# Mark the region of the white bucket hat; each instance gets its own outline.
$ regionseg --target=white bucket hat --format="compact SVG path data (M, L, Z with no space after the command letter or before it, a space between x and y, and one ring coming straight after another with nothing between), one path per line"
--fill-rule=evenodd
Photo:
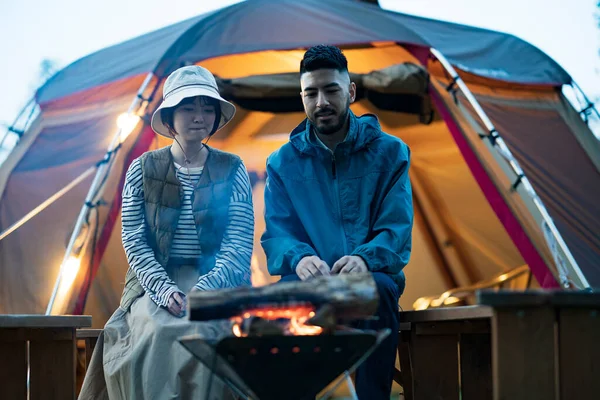
M221 97L219 93L216 81L212 73L205 68L194 65L180 68L171 73L166 80L163 89L163 101L153 114L151 121L151 126L154 131L159 134L167 137L172 138L169 130L162 120L161 113L162 109L175 107L185 98L200 96L205 96L210 97L219 101L221 106L221 118L217 130L222 128L232 119L235 114L236 110L235 106Z

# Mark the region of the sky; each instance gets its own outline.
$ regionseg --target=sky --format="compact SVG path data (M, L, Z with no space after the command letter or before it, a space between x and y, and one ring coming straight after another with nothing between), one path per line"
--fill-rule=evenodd
M103 48L211 10L237 3L237 0L106 0L96 2L76 0L0 0L0 53L4 62L0 62L0 74L3 92L0 98L0 140L4 134L7 124L11 124L20 110L33 95L40 82L40 64L45 59L52 60L61 68L82 57ZM380 5L385 9L510 33L535 45L563 66L590 98L600 98L600 30L595 17L597 0L380 0Z

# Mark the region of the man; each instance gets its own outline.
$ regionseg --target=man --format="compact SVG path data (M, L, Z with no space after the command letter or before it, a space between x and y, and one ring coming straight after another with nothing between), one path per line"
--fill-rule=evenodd
M371 273L377 285L380 301L377 321L362 322L361 328L377 329L390 328L392 333L373 355L358 369L356 379L357 391L360 399L389 399L390 395L396 354L398 325L398 301L405 284L403 269L410 257L413 216L411 189L408 175L410 151L402 141L381 131L377 118L373 115L355 116L349 107L356 97L356 86L350 79L346 58L337 47L320 45L309 49L301 62L301 95L307 117L291 134L289 141L267 159L267 181L265 191L265 210L266 230L262 237L262 244L267 256L269 273L282 276L282 281L305 280L324 275Z

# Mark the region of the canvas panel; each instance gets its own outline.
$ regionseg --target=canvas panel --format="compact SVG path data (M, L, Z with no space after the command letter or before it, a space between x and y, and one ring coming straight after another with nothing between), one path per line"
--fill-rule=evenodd
M534 187L590 284L595 287L600 286L600 209L598 202L600 196L600 173L588 152L594 150L593 145L585 149L573 130L579 129L579 138L587 134L588 140L594 136L587 127L574 123L565 118L569 113L570 104L560 100L558 95L534 99L522 99L518 96L497 96L479 95L478 100L498 130Z
M112 136L116 131L117 106L96 109L88 114L74 110L72 114L44 115L43 128L13 170L7 182L0 206L0 231L3 231L76 178L103 158ZM0 286L0 313L44 313L50 297L72 230L93 178L93 174L17 230L0 242ZM106 183L109 205L115 193L110 179ZM83 229L80 240L91 233L91 229ZM113 172L121 171L117 160ZM103 224L102 212L99 223ZM87 265L85 258L81 265Z
M482 140L479 134L483 134L487 131L474 115L472 110L460 94L456 97L458 104L453 95L445 90L448 86L447 81L443 78L437 76L431 81L437 94L449 112L453 123L457 124L461 140L468 146L465 150L475 158L471 160L480 169L491 186L487 187L486 197L492 199L495 212L501 218L506 229L511 230L511 238L519 247L526 263L536 262L532 270L538 279L542 279L541 285L556 285L557 272L552 255L544 238L542 230L542 221L539 213L534 213L535 208L530 198L522 187L512 190L511 186L517 178L510 168L508 163L492 145L489 140Z

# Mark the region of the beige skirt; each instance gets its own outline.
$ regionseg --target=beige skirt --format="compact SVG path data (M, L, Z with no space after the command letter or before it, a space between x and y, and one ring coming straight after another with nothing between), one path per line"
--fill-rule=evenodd
M199 334L208 339L217 339L231 334L229 321L193 322L189 321L186 315L182 318L175 317L165 309L156 305L146 293L134 301L128 313L119 307L108 321L94 351L80 394L78 399L108 399L112 400L129 399L208 399L212 400L235 398L230 391L216 376L212 376L209 370L177 341L180 337L192 334ZM167 272L185 294L191 289L200 275L196 268L185 265L166 268ZM213 379L210 396L206 397L206 390L209 379Z

